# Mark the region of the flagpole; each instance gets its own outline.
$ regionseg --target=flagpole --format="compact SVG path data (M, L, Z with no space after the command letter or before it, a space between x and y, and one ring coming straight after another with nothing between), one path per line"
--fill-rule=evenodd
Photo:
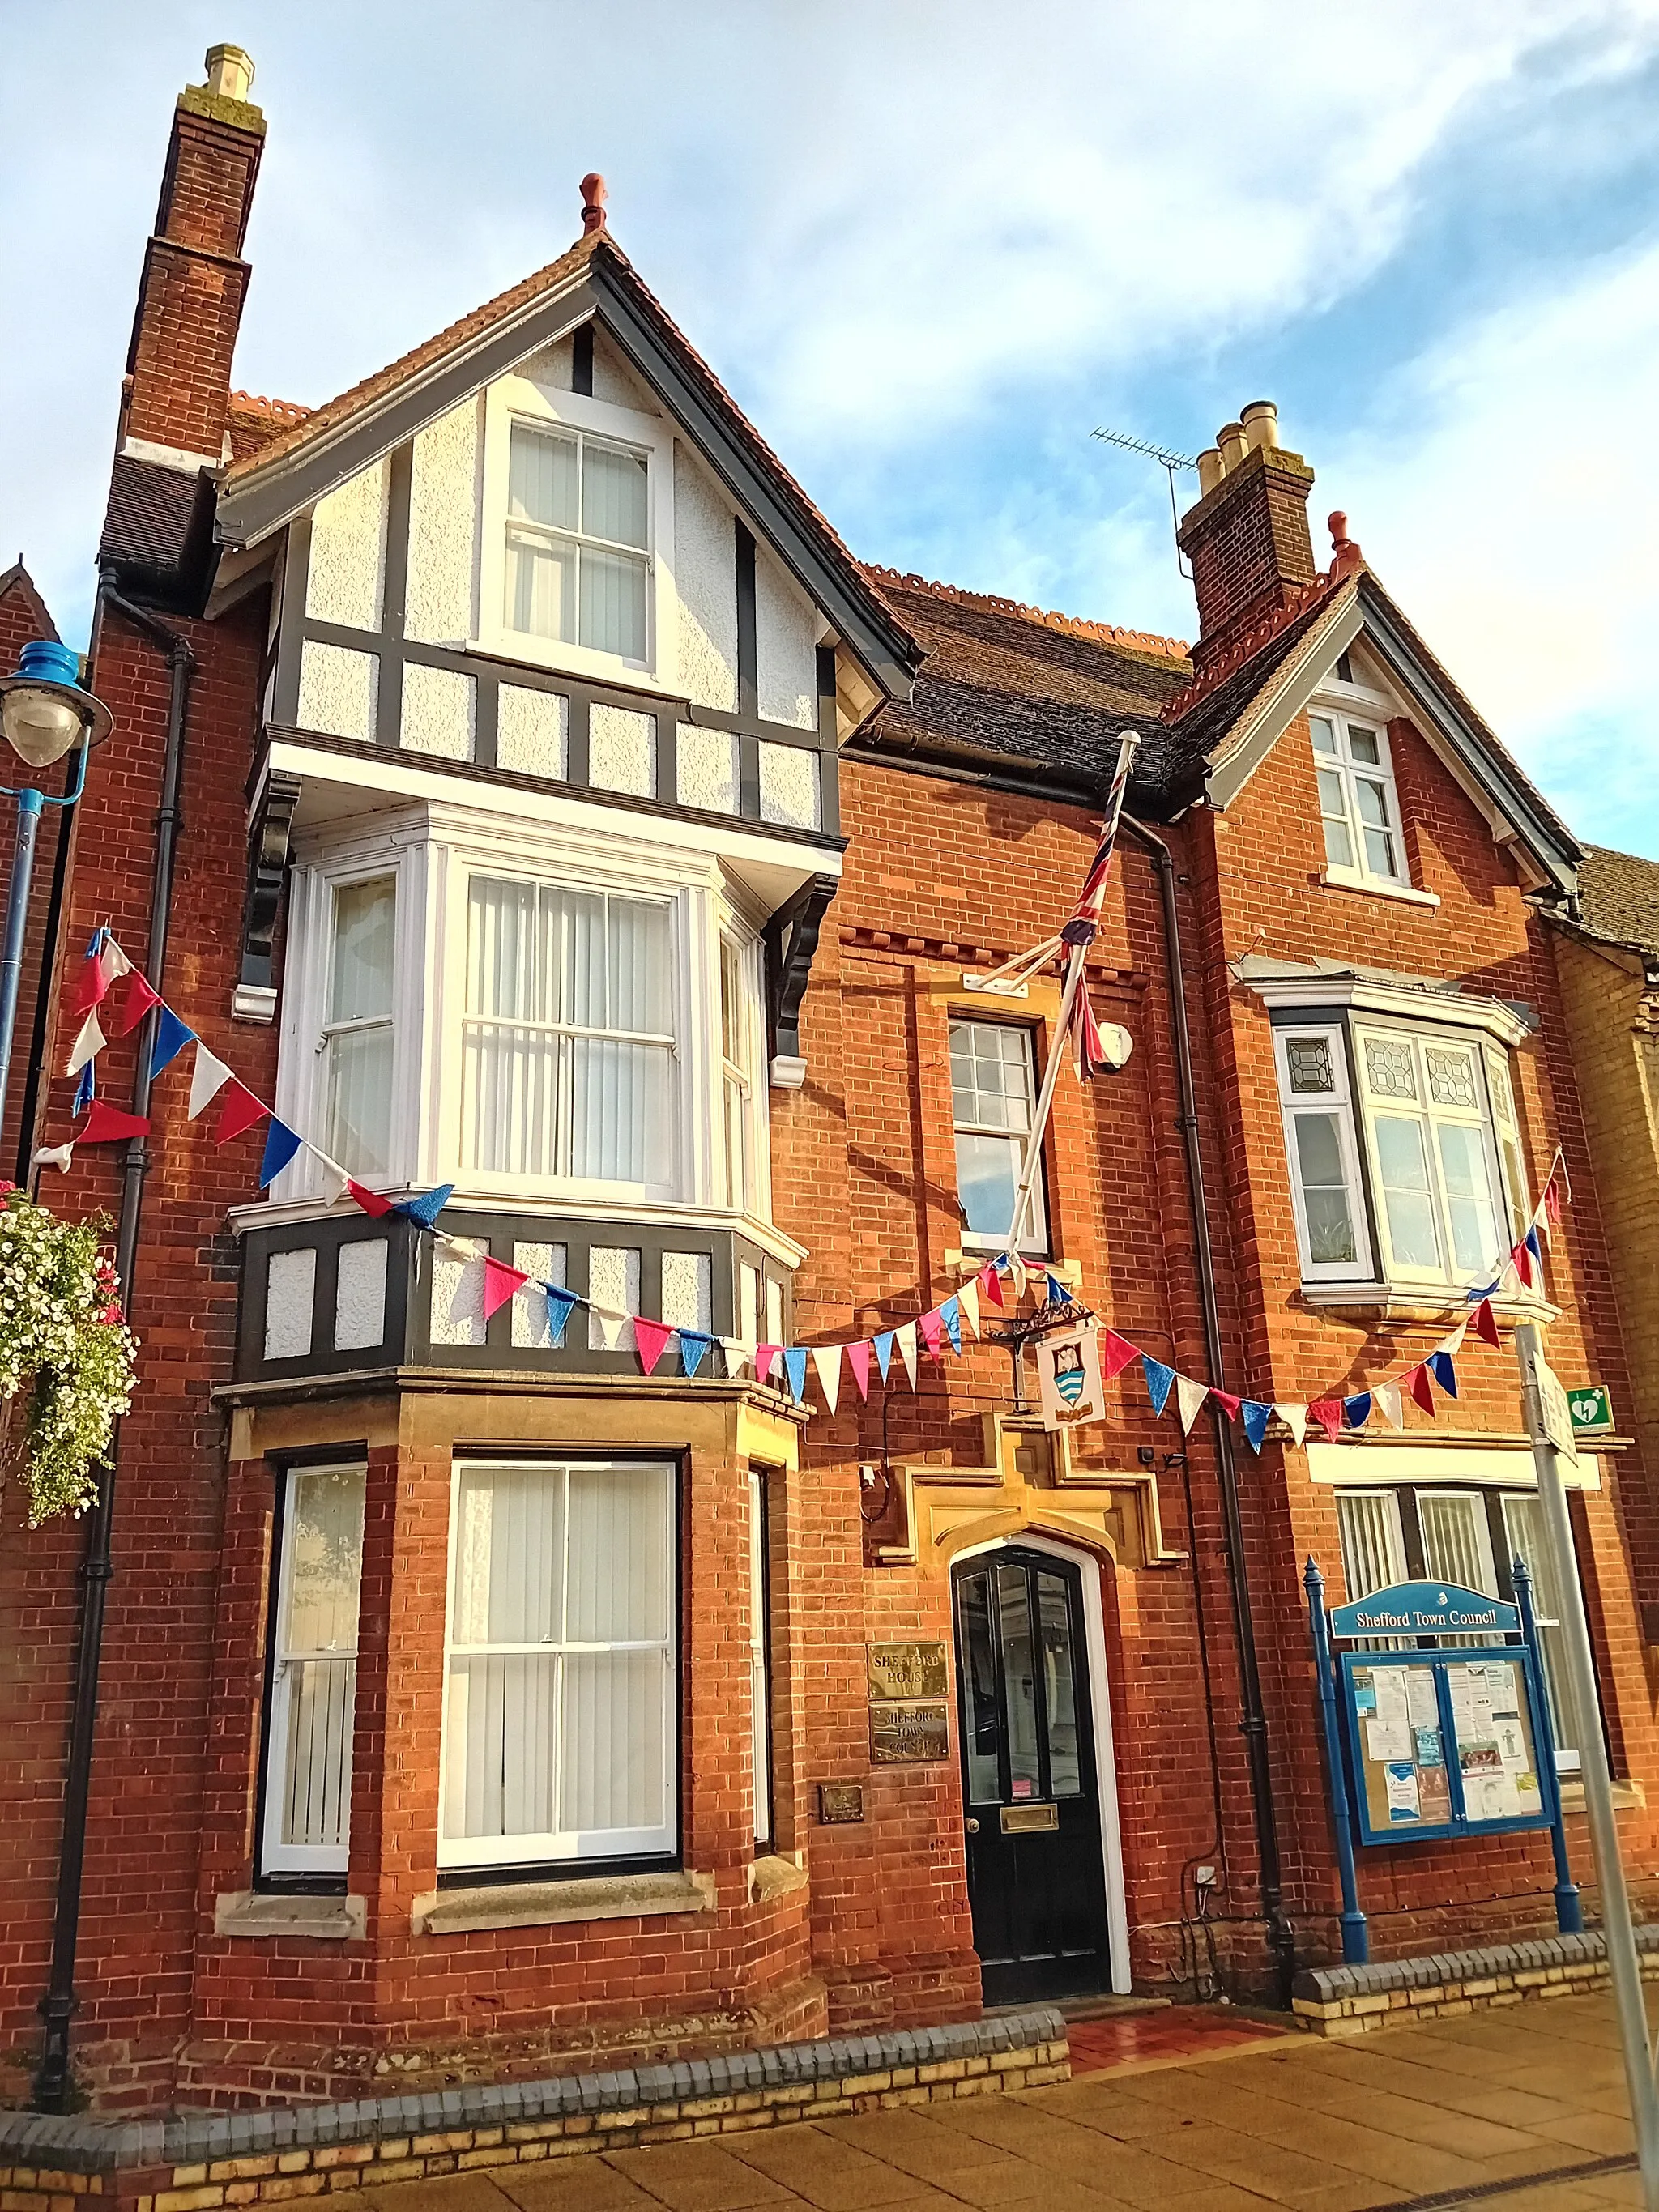
M1069 957L1058 1014L1050 1035L1048 1060L1027 1139L1021 1179L1015 1194L1007 1239L1008 1252L1017 1256L1041 1168L1042 1142L1059 1079L1070 1018L1083 983L1087 951L1096 932L1092 926L1074 941L1062 933L1069 945ZM1125 801L1131 762L1140 741L1138 732L1126 729L1120 733L1120 748L1095 866L1098 869L1103 854L1108 860L1115 843Z

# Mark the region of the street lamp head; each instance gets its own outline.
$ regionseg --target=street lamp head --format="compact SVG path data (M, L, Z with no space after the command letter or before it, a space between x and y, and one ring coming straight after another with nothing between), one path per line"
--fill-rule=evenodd
M78 684L79 659L71 649L56 642L36 641L24 646L15 673L0 679L0 727L14 751L32 769L44 769L61 758L78 742L96 744L109 734L113 720L106 707Z

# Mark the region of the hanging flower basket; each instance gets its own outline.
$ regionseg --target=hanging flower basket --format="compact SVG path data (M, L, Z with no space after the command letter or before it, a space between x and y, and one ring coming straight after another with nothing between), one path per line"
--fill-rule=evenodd
M62 1513L81 1514L97 1497L94 1468L106 1463L115 1422L131 1403L137 1340L124 1322L112 1263L102 1246L110 1225L103 1219L64 1222L11 1183L0 1182L0 1398L25 1401L21 1435L11 1443L7 1457L23 1476L31 1528Z

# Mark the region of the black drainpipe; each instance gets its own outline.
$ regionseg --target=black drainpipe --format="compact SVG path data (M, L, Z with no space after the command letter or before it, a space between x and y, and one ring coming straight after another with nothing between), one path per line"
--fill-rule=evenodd
M1226 1559L1240 1668L1243 1711L1240 1729L1245 1739L1260 1868L1262 1910L1274 1969L1275 1993L1281 2008L1289 2008L1296 1964L1294 1932L1284 1910L1282 1869L1238 1489L1230 1421L1212 1400L1211 1403L1224 1521ZM1222 1341L1188 1020L1173 855L1164 840L1126 812L1121 824L1152 860L1159 884L1171 1018L1176 1057L1181 1127L1184 1141L1209 1383L1224 1389Z
M112 1575L112 1529L120 1431L118 1423L107 1467L88 1516L86 1553L80 1571L82 1593L49 1986L38 2008L46 2026L41 2060L33 2087L36 2110L59 2113L71 2106L70 2021L77 2008L75 1976L85 1855L87 1820L107 1586ZM103 619L112 608L149 638L169 658L171 683L144 972L159 986L164 969L179 814L186 701L195 657L184 637L116 595L112 571L100 576L94 642L100 641ZM147 1143L141 1137L128 1143L124 1160L116 1259L123 1303L131 1314L142 1197L148 1162ZM142 1029L133 1086L132 1111L147 1114L150 1087L149 1070L155 1022L153 1012Z

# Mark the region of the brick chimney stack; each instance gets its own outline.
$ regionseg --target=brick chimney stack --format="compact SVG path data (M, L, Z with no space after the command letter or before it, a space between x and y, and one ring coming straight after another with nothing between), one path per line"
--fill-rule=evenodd
M1315 473L1300 456L1279 447L1276 407L1268 401L1254 401L1218 434L1216 447L1198 456L1200 497L1180 523L1177 542L1192 563L1200 624L1194 659L1200 671L1261 619L1290 605L1316 574L1306 511Z
M190 468L219 465L222 458L232 357L251 271L240 258L265 131L263 112L249 101L253 65L241 48L218 45L206 54L206 84L187 88L178 98L154 234L148 243L123 395L119 449L142 459Z

